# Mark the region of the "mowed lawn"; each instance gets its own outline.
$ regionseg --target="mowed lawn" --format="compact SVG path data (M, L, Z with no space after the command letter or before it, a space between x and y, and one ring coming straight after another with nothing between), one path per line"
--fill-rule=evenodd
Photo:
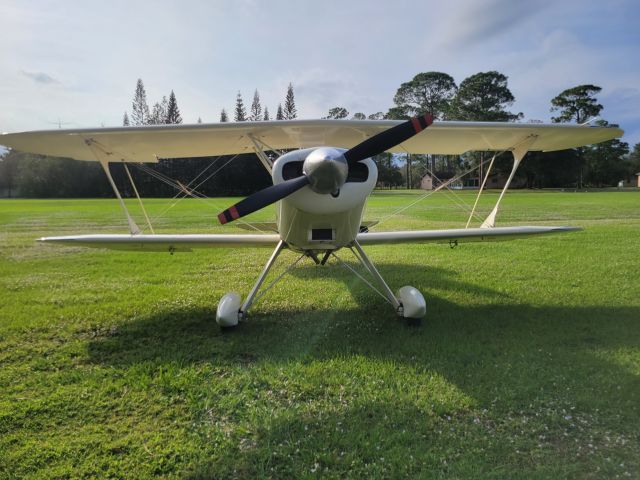
M509 192L498 217L498 225L578 225L583 232L500 243L449 245L397 245L366 249L393 289L412 284L424 293L429 314L420 326L407 326L381 298L339 264L317 267L306 259L256 303L248 322L230 332L221 332L214 321L217 300L228 291L248 292L270 253L268 249L206 250L177 254L115 252L37 244L38 236L126 231L116 200L0 200L0 478L394 478L640 478L640 192ZM232 199L170 201L157 199L146 202L159 233L240 232L235 226L217 227L215 217ZM438 193L382 223L376 230L463 227L474 193ZM370 201L365 220L380 219L419 198L416 192L376 192ZM498 192L490 192L478 208L485 216ZM273 220L273 208L249 218L262 221ZM286 251L275 274L297 257ZM142 224L135 202L129 204ZM348 251L340 257L352 263Z

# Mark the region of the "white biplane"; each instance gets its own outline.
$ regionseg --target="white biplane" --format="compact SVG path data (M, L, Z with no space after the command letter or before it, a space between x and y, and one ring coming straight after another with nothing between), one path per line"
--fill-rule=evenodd
M100 162L122 207L130 228L130 234L104 234L44 237L43 242L125 250L178 252L203 247L274 247L273 252L244 302L238 293L225 294L218 304L216 319L221 328L234 326L245 318L270 269L283 249L288 248L322 265L341 248L350 249L398 314L408 319L422 318L427 310L424 297L417 289L405 285L394 294L364 251L363 246L382 244L503 240L578 230L574 227L540 226L494 227L500 202L527 151L553 151L593 144L622 136L623 131L617 128L570 125L469 122L436 122L427 114L407 121L306 120L38 131L1 135L0 143L21 151ZM273 185L246 198L217 215L221 224L228 223L277 202L277 221L271 234L142 234L126 207L110 173L109 164L117 162L153 163L163 158L189 158L255 152L272 177ZM377 168L371 157L386 151L404 153L437 154L460 154L470 151L511 151L513 155L512 171L492 211L479 228L407 231L370 232L362 222L365 203L377 182ZM268 151L291 150L272 162Z

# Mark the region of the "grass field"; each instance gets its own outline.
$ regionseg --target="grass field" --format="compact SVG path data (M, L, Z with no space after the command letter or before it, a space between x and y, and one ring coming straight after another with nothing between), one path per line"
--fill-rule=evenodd
M424 292L429 314L419 327L406 326L380 298L338 264L320 268L305 261L256 304L249 321L231 332L220 332L214 321L216 302L226 291L248 292L269 255L269 250L204 250L184 254L124 253L36 244L38 236L99 232L125 232L115 200L0 200L0 478L311 478L640 478L640 192L554 193L513 192L506 196L498 224L580 225L584 232L492 244L396 246L367 249L393 289L410 284ZM464 227L465 211L442 192L385 221L377 230ZM236 232L235 227L214 226L215 215L231 201L217 198L209 204L185 199L157 220L158 232ZM371 199L365 219L380 219L418 197L412 192L378 192ZM152 217L162 213L169 200L148 201ZM486 214L497 193L491 192L479 209ZM470 205L474 194L465 191L456 200ZM274 213L268 209L253 218L268 221Z

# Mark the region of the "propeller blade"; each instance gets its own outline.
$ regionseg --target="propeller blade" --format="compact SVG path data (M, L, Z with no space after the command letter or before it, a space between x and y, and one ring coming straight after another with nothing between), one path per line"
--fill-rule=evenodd
M420 132L432 124L433 118L431 114L427 113L419 117L415 117L369 138L345 152L344 156L349 164L354 163L381 153L403 142Z
M309 180L305 175L289 180L282 183L270 186L253 194L225 210L218 215L218 219L221 225L227 223L254 212L288 196L308 184Z

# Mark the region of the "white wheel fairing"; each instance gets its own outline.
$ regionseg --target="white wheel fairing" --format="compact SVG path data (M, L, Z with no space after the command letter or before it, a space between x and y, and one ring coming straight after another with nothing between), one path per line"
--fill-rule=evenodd
M422 294L416 288L409 286L405 286L399 289L396 296L402 305L403 307L403 317L406 318L419 319L424 317L426 313L426 303Z
M219 302L216 313L216 322L222 327L229 327L236 326L239 320L241 303L241 297L237 292L232 292L224 295Z

